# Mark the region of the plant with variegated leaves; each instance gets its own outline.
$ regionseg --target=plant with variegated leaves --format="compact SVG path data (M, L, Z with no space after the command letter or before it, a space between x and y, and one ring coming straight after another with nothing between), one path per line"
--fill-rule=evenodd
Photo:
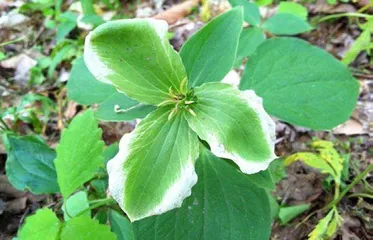
M86 40L84 58L86 65L95 78L102 82L111 84L119 91L142 104L153 105L158 107L141 121L132 133L124 135L121 141L119 154L108 163L109 191L132 221L159 214L181 206L183 199L190 195L192 186L198 181L194 166L199 154L200 142L205 140L214 156L233 160L244 174L252 174L266 169L271 161L277 157L274 152L275 134L275 125L263 107L261 98L257 96L253 90L240 91L229 85L220 82L232 67L236 54L243 18L241 8L236 8L215 19L187 41L181 50L179 55L171 46L166 38L167 24L160 20L139 19L115 21L102 25L90 33ZM275 40L282 48L295 47L304 54L315 54L310 61L317 61L321 56L322 62L328 61L335 67L343 70L336 82L347 84L353 87L347 93L350 103L356 101L357 83L343 66L325 53L308 45L300 40L288 38L267 40L267 45L274 45ZM308 119L308 112L304 115L288 112L287 118L301 118L300 122L308 122L313 127L318 124ZM319 94L317 81L322 79L311 80L310 94ZM241 82L241 86L246 87L251 84L261 84L253 75L249 81ZM344 119L350 114L353 104L347 103L342 113ZM129 109L122 109L119 102L114 106L117 113L126 113ZM272 67L260 72L255 71L250 73L263 75L277 69ZM254 53L248 63L263 64ZM291 88L296 91L298 83L286 87L286 81L280 89ZM282 107L286 110L287 106L277 101L277 108ZM264 94L271 89L268 81ZM338 123L342 117L336 116ZM246 69L243 80L247 77ZM295 59L297 55L288 57ZM320 127L327 126L323 122ZM279 81L282 75L277 75ZM300 93L294 92L294 97ZM298 104L294 98L294 104Z
M108 206L113 208L107 213L107 208L100 209L101 214L109 214L110 229L120 238L148 240L159 239L269 239L271 223L271 211L267 193L275 188L270 171L266 170L274 158L275 124L266 112L284 121L314 129L330 129L348 119L355 105L358 92L358 83L343 65L327 53L299 39L279 37L269 39L260 44L248 60L238 88L221 82L231 69L235 61L243 23L243 9L235 8L215 18L186 41L179 53L174 50L166 38L168 27L164 21L147 19L118 20L106 23L93 30L86 38L84 57L75 61L67 86L69 98L83 105L97 104L96 112L89 110L74 118L67 130L63 132L56 152L35 138L8 137L9 155L7 173L12 184L36 193L52 193L61 192L64 203L62 207L64 222L53 212L43 208L27 219L19 234L20 239L41 239L45 237L67 239L77 235L81 240L94 235L99 239L112 239L116 237L108 228L99 224L90 213L92 209ZM105 121L124 121L142 119L133 132L123 136L118 146L109 146L105 151L97 119ZM114 210L112 198L97 199L98 195L106 197L106 174L103 168L107 165L109 192L133 223ZM23 159L21 144L27 144L29 149L39 149L38 153ZM28 173L46 169L42 178Z
M176 207L180 207L184 199L191 194L191 189L197 181L194 165L199 155L200 139L208 142L212 153L216 156L233 160L244 173L252 174L266 169L271 161L276 158L274 151L275 125L263 108L261 100L252 90L240 91L227 84L219 83L232 66L242 23L242 9L236 8L217 19L224 22L229 21L228 31L232 34L225 45L225 49L220 52L221 56L213 60L222 63L219 69L203 68L196 57L200 34L193 36L181 51L185 63L171 46L166 37L168 27L166 22L158 20L139 19L115 21L102 25L89 34L86 40L84 58L89 71L100 81L112 84L117 90L142 103L158 106L157 108L141 121L133 132L122 137L119 154L108 163L109 181L110 192L132 221L163 213ZM205 27L213 30L214 24ZM120 102L115 111L120 112Z

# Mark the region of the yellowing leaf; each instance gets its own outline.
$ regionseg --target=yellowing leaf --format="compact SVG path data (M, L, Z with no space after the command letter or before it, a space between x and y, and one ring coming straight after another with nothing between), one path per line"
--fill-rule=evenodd
M330 211L327 215L327 216L320 220L313 231L308 235L309 239L310 240L322 240L328 228L328 225L331 220L333 216L334 211Z
M319 169L323 173L327 173L335 177L335 173L332 167L326 162L317 154L305 152L299 152L301 153L296 153L291 155L286 158L284 163L286 167L296 161L302 161L309 166Z

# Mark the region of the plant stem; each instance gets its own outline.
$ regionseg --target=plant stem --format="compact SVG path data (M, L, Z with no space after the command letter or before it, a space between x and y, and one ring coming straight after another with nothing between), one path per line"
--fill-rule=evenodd
M335 14L324 17L316 21L316 23L320 23L331 19L342 17L354 17L369 18L367 19L372 18L372 16L367 14L357 13L343 13L339 14Z
M20 37L16 39L6 42L0 44L0 48L1 47L14 43L21 41L26 37L23 36L21 37Z
M0 116L0 123L1 123L0 127L1 127L5 130L12 131L2 118ZM2 125L4 126L1 126Z
M370 164L365 170L355 177L353 181L342 191L338 198L335 199L328 204L328 205L323 209L328 210L339 203L346 194L358 183L371 171L373 171L373 164Z
M91 206L83 210L77 214L77 217L83 215L91 210L95 209L96 208L100 207L104 205L110 205L115 204L115 200L112 198L107 198L105 199L100 199L91 201L88 203L92 204Z

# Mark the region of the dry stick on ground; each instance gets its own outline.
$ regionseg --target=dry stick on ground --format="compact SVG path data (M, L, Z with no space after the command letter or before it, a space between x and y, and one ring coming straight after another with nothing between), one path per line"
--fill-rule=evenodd
M190 14L191 10L199 5L200 0L188 0L184 2L176 5L170 8L165 11L158 14L153 17L156 19L161 19L167 21L168 24L172 24L176 23L179 19L181 19Z

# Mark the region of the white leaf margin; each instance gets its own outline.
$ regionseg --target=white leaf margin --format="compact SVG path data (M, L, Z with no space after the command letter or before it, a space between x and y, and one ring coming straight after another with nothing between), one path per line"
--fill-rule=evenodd
M111 21L106 23L102 24L88 34L85 39L84 52L84 61L88 69L97 80L107 84L112 84L112 82L108 79L110 75L114 75L117 74L113 71L100 60L99 56L95 53L95 49L93 45L91 39L96 35L97 31L108 26L108 25L126 23L133 23L147 21L150 25L156 32L160 38L162 42L166 39L168 30L168 24L166 21L162 20L147 18L142 19L128 19Z
M199 145L194 149L190 149L190 157L187 161L187 163L180 173L181 177L170 186L164 195L162 201L151 211L140 216L134 216L129 214L124 203L124 197L126 177L126 173L123 166L130 152L130 145L132 141L136 136L136 128L133 132L123 135L120 141L119 147L119 151L115 157L108 162L107 168L109 179L109 191L111 195L118 203L121 208L127 215L132 222L155 215L159 215L176 208L181 207L184 199L190 196L192 187L197 183L198 179L195 169L195 163L199 155ZM189 133L189 141L191 137Z
M248 106L255 111L261 123L262 129L266 140L268 145L271 149L271 155L267 159L256 162L243 158L234 152L227 150L214 134L208 134L210 135L207 142L209 143L212 153L216 156L222 158L226 158L231 160L235 162L239 167L242 172L248 174L253 174L267 169L272 161L279 157L275 154L276 132L276 127L275 123L272 119L264 109L263 105L263 101L261 97L257 96L254 90L247 90L241 91L239 97L247 102Z

